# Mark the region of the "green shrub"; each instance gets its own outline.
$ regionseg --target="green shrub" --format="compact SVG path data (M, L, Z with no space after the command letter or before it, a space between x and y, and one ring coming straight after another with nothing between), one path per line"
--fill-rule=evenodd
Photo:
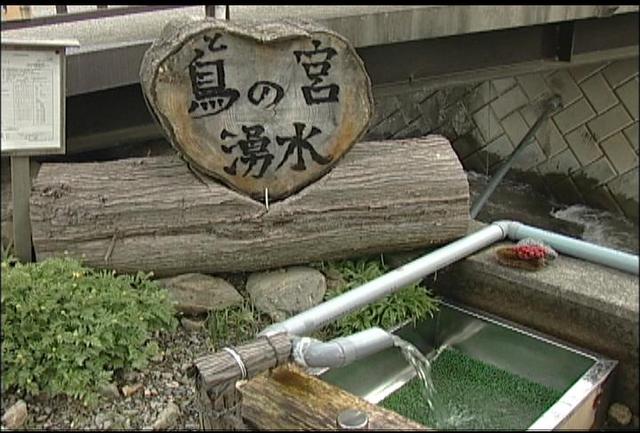
M115 275L115 271L96 271L83 266L77 261L66 258L56 258L24 265L7 260L2 262L2 298L1 302L2 348L2 387L4 391L17 388L33 395L44 392L50 395L64 394L89 404L97 401L99 387L111 381L113 373L119 369L129 368L138 369L145 366L149 357L158 351L157 343L150 338L152 331L164 329L175 329L177 322L166 292L160 289L142 273L135 275Z
M378 301L353 312L334 322L323 329L321 334L327 338L334 338L349 335L376 326L388 330L410 319L414 324L428 316L433 317L433 313L438 310L437 300L428 289L417 284L413 284L385 297ZM328 300L385 274L390 270L377 259L362 258L351 261L343 261L324 263L320 266L326 273L340 276L344 283L338 287L327 291L324 300Z

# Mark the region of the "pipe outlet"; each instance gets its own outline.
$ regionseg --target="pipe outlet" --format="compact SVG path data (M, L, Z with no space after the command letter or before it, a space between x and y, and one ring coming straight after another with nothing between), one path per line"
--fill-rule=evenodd
M394 346L394 338L391 334L379 328L375 327L351 335L346 337L342 337L326 342L319 342L305 338L296 338L293 342L293 352L299 354L293 358L299 363L306 367L327 367L332 368L344 366L385 349Z

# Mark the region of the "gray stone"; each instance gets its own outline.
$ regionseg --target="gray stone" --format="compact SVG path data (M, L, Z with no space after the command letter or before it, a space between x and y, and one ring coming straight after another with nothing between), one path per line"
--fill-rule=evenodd
M100 412L95 416L94 421L95 426L100 429L105 429L112 424L112 422L109 418L109 414L105 412Z
M631 423L632 419L632 414L631 410L627 406L620 403L613 403L609 408L608 413L609 419L619 426L625 426Z
M118 387L115 383L108 383L100 388L100 394L105 397L111 399L116 399L120 397L120 393Z
M246 289L254 305L260 310L266 313L274 320L279 321L305 310L321 302L326 291L326 280L322 273L314 269L306 267L292 267L275 271L251 274L247 280Z
M9 429L15 429L21 427L27 419L28 413L27 406L24 400L19 400L9 408L5 413L2 418L2 423Z
M187 331L192 332L203 330L205 325L205 321L201 321L193 320L186 318L181 318L180 322L183 328Z
M168 388L175 389L180 387L180 383L174 380L171 381L166 384L166 385Z
M177 310L189 315L194 315L222 309L242 303L243 299L233 286L223 279L202 274L197 273L181 274L175 277L156 280L157 283L169 290Z
M167 406L158 416L158 417L152 426L153 430L162 430L169 429L175 426L181 414L180 408L174 403L170 402Z

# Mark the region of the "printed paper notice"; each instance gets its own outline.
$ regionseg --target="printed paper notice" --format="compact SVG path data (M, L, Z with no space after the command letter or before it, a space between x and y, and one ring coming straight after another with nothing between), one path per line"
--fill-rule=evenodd
M3 49L1 59L1 144L2 152L20 150L41 150L49 151L62 148L60 107L61 109L60 56L53 51L42 51Z

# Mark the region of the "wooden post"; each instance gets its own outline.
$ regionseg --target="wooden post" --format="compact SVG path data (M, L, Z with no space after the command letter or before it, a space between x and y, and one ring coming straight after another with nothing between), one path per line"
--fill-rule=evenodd
M195 361L191 371L196 377L196 387L201 423L201 427L206 430L218 429L227 430L236 430L246 428L241 416L241 396L236 387L238 381L249 379L267 370L278 366L288 361L291 353L291 340L286 334L279 334L269 337L262 337L250 343L228 350L221 350L213 354L202 357Z
M17 257L24 263L32 262L32 242L31 237L30 204L31 182L30 158L27 156L11 156L11 178L12 192L13 214L13 233L14 245Z

